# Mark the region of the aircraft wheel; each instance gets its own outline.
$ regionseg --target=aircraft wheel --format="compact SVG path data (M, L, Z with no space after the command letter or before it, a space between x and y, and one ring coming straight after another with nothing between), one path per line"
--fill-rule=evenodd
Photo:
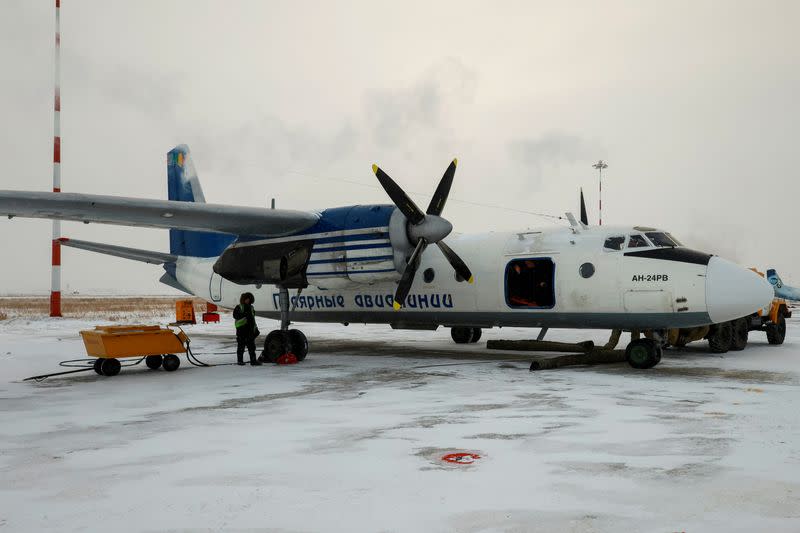
M94 361L93 366L94 371L99 375L104 375L102 374L101 365L103 360L99 358Z
M121 367L121 363L117 359L113 358L106 358L102 360L100 367L103 376L114 376L119 374Z
M482 329L480 328L474 327L476 328L472 328L472 336L469 342L472 343L477 343L480 339L482 335Z
M474 333L473 328L465 327L452 327L451 330L451 336L454 341L459 344L465 344L471 342Z
M655 340L644 338L634 340L627 345L626 352L626 359L633 368L642 369L648 369L657 365L661 358L661 348Z
M162 365L163 361L163 357L160 355L151 355L146 357L145 362L147 367L152 370L158 370Z
M733 328L731 322L724 322L724 323L712 325L708 335L709 349L711 353L725 353L729 351L733 340Z
M786 322L783 313L778 313L778 320L777 324L769 324L766 328L767 339L769 344L774 345L778 345L783 344L786 332Z
M305 335L299 330L293 329L288 331L291 348L291 352L295 355L298 361L303 361L306 357L308 353L308 341Z
M729 350L738 351L744 350L748 341L748 318L741 318L731 322L732 326L732 341Z
M283 355L290 349L291 345L288 333L280 330L273 330L266 337L264 345L264 362L276 363L279 356Z
M180 359L177 355L173 354L168 354L163 357L163 366L164 370L170 372L174 371L178 369L180 365Z

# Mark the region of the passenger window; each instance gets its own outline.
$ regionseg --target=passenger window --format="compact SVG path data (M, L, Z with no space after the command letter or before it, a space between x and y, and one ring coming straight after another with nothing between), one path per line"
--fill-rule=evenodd
M551 258L540 258L538 259L523 259L511 261L506 268L506 302L511 307L522 307L553 308L555 299L554 286L554 274L555 266Z
M638 234L631 234L629 238L628 247L629 248L647 247L649 244L643 236Z
M604 245L604 249L609 250L622 250L625 238L624 236L611 236L613 237L608 237L605 241Z

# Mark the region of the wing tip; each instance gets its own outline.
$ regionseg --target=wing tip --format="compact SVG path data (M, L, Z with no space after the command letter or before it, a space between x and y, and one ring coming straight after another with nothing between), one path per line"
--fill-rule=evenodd
M395 301L393 304L393 307L395 311L400 310L402 306L401 305L400 303Z
M378 164L374 164L373 163L372 168L373 173L377 175L377 173L379 169L377 165Z
M457 167L458 163L458 159L456 158L454 158L453 161L453 165Z

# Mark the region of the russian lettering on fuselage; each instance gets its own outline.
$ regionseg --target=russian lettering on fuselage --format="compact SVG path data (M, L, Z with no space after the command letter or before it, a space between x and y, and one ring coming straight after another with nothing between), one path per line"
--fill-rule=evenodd
M346 296L336 293L329 295L325 294L309 295L298 295L290 297L290 308L295 309L334 309L357 308L385 308L392 309L394 300L392 294L371 294L361 293ZM405 307L411 309L446 309L453 308L453 299L451 293L435 293L433 294L411 294L406 298ZM279 293L272 293L273 307L279 310Z

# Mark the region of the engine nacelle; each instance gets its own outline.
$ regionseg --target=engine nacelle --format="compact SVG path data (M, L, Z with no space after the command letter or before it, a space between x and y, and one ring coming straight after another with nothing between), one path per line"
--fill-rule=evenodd
M239 284L281 284L289 288L301 288L310 284L324 288L340 288L354 285L399 280L413 247L407 234L405 216L392 205L358 205L323 210L319 221L309 229L293 236L267 239L245 238L239 240L224 251L214 266L214 271L224 278Z
M305 272L314 241L308 239L285 242L237 241L224 251L213 266L213 270L222 277L237 284L274 284L292 288L303 288L307 286Z

